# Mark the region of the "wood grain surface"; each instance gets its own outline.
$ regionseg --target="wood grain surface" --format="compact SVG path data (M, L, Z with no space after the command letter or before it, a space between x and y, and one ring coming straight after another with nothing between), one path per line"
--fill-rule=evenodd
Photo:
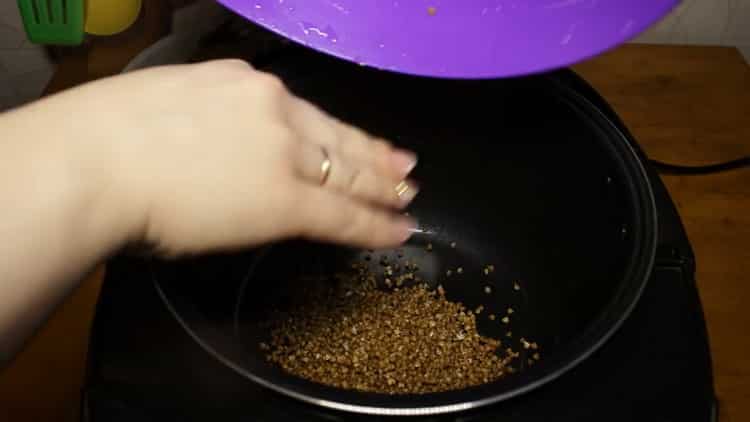
M750 155L750 68L736 50L731 48L628 45L574 68L609 101L651 158L676 163L692 165L708 164ZM720 401L721 421L737 422L750 420L750 280L750 168L726 173L702 176L662 176L678 208L696 255L697 280L706 315L714 364L716 390Z
M750 69L733 48L628 45L576 66L575 70L595 86L614 107L652 158L683 164L702 164L731 159L750 154ZM663 178L678 207L696 254L698 282L706 313L713 356L717 391L722 404L721 421L737 422L750 420L750 336L746 333L750 323L750 189L750 169L705 176L667 176ZM43 421L73 422L78 420L79 400L89 328L104 269L100 268L86 280L65 305L59 310L10 367L0 372L0 422ZM159 28L145 23L141 35L125 38L121 47L112 41L105 47L73 55L63 63L50 88L51 92L91 79L115 73L138 51L159 36Z

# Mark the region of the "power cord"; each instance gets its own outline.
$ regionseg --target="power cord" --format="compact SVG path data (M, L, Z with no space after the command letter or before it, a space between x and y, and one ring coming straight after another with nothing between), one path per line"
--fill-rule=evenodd
M651 159L649 161L659 173L677 175L703 175L716 173L734 170L747 167L750 167L750 155L726 162L700 166L689 166L673 164Z

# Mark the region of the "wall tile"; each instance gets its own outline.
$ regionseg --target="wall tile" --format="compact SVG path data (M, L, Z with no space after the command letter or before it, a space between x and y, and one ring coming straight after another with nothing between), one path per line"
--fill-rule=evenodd
M750 0L685 0L660 22L636 38L634 42L678 44L721 45L750 45Z
M19 101L18 100L18 96L8 75L6 71L0 66L0 112L1 112L16 105Z
M53 64L47 56L44 50L39 48L24 48L18 49L3 50L0 54L0 64L12 75L16 75L44 69L48 70L53 68Z
M16 48L24 44L26 37L20 32L15 28L6 24L0 22L0 50L11 48Z
M740 52L744 57L746 61L750 64L750 44L746 45L742 45L738 47L738 48Z
M730 0L729 5L729 22L726 33L724 35L722 42L729 45L750 45L750 0Z
M50 80L53 74L53 69L39 69L39 70L11 76L8 78L13 85L16 93L17 102L24 103L38 98Z
M23 25L18 9L16 0L0 0L0 23L2 23L18 30L23 30Z

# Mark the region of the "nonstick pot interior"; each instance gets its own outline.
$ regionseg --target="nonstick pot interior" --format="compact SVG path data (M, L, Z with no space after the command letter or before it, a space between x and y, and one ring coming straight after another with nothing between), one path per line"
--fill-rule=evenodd
M267 310L278 305L287 292L307 286L289 281L302 274L332 272L372 254L374 264L384 254L395 260L395 251L368 252L292 240L256 250L153 263L155 286L174 316L207 352L250 379L289 396L329 408L373 414L432 414L458 411L494 403L531 390L559 376L594 352L619 326L636 303L650 271L655 248L656 218L650 187L636 154L616 127L583 98L556 82L554 75L541 75L522 79L475 81L424 79L381 72L302 52L275 61L267 70L280 75L292 90L338 117L420 153L420 162L414 174L423 189L410 209L426 233L416 235L404 249L405 257L420 264L420 276L434 285L443 284L449 298L499 314L510 306L516 310L509 326L478 317L480 332L503 339L506 332L538 342L543 359L493 383L457 391L422 395L387 395L353 392L324 386L290 376L267 362L258 346L269 334L255 326ZM445 277L447 269L463 268L462 276ZM495 272L485 276L483 267L492 264Z

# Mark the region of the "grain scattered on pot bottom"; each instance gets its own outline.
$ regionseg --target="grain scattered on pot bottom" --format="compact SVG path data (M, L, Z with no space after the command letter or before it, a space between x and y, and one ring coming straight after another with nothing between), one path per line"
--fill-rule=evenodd
M314 382L345 389L391 394L416 394L448 391L491 382L514 371L513 365L520 354L498 340L479 335L476 325L476 315L461 304L446 300L444 289L431 290L423 281L399 288L384 289L377 287L376 277L362 266L350 273L335 275L331 283L314 283L318 288L308 289L298 300L291 313L279 313L271 321L271 341L260 345L269 360L291 374Z

